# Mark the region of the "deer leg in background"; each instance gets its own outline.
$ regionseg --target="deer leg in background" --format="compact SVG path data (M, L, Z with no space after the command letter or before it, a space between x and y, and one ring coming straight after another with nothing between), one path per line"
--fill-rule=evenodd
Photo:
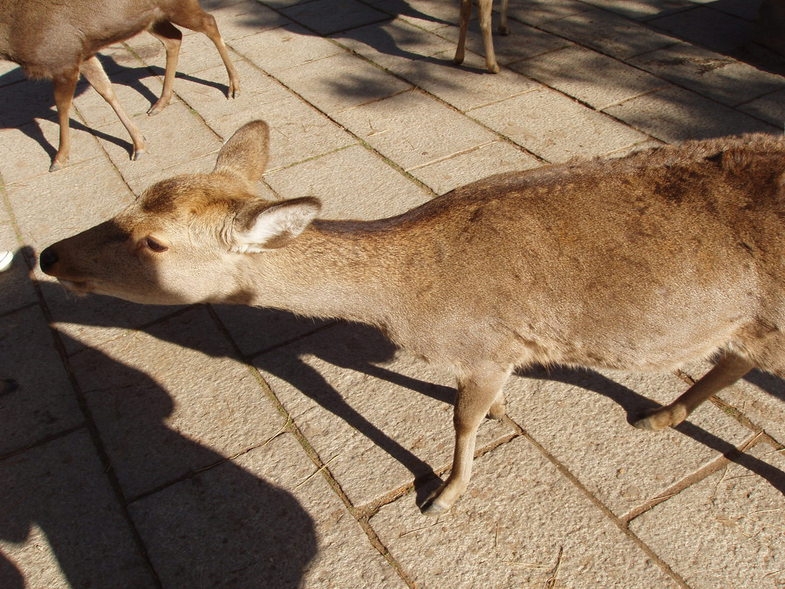
M204 34L214 43L226 68L229 80L227 93L227 97L232 98L237 97L240 92L239 76L229 56L228 50L224 42L213 16L201 9L197 3L192 7L189 2L185 2L186 6L171 17L173 23Z
M460 12L459 35L458 43L454 59L454 63L459 64L463 63L465 55L465 44L468 27L468 23L471 16L472 5L470 0L461 0Z
M114 110L121 122L128 132L132 141L133 147L131 159L135 160L146 151L145 141L141 132L127 114L120 104L114 92L110 81L103 67L97 57L93 56L82 64L80 68L81 72L90 84Z
M59 144L57 152L50 167L49 171L57 171L67 164L70 154L70 111L79 75L79 70L75 69L63 75L60 75L53 78L54 90L54 98L58 114L59 130Z
M151 116L160 113L170 102L173 95L173 87L182 39L182 32L168 21L161 21L154 24L149 30L150 33L161 41L164 46L166 54L166 59L163 89L160 98L156 102L146 113Z

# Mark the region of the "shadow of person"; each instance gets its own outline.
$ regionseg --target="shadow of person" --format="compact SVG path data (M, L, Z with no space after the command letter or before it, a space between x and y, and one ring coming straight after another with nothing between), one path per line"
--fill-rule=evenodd
M35 553L46 542L66 580L73 587L140 587L173 586L209 588L223 586L299 588L308 565L318 550L313 520L291 493L268 482L259 473L283 443L297 445L290 434L283 434L232 461L169 427L164 421L173 410L173 399L153 378L90 347L70 356L69 366L77 365L75 389L86 418L83 423L0 458L0 540L27 544L20 558L28 567L0 555L0 587L49 586L52 572ZM14 395L37 395L20 377ZM6 422L0 411L0 432L7 433L19 424ZM65 347L76 344L61 332ZM100 420L92 420L94 414L103 412Z

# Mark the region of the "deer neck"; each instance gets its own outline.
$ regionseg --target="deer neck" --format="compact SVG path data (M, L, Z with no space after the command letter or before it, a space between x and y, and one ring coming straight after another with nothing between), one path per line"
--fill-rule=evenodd
M287 310L300 315L327 318L337 318L367 323L382 327L386 325L401 291L394 286L400 283L395 267L400 265L387 263L406 255L400 239L384 239L385 222L358 222L316 221L304 232L284 247L244 256L247 267L241 269L240 275L250 278L240 290L251 295L246 304Z

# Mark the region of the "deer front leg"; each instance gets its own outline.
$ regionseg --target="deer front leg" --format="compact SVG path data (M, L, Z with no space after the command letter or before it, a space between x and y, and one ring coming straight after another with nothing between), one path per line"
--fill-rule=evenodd
M423 514L431 516L437 516L447 512L466 489L470 480L475 449L477 432L480 424L488 413L492 406L497 407L502 389L512 369L505 369L498 366L486 366L470 372L459 378L458 391L454 412L454 424L456 436L452 469L446 482L436 491L428 497L421 507Z
M634 427L658 431L670 426L675 427L684 421L692 411L713 394L732 384L751 370L754 366L749 360L732 353L726 353L712 369L672 403L645 416L634 423Z
M70 111L80 71L76 69L54 77L53 82L54 97L58 115L59 129L59 141L58 150L50 166L49 172L60 170L68 161L70 153Z

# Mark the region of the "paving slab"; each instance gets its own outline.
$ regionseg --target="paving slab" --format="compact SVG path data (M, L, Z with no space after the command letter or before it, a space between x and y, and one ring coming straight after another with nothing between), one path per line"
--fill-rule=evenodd
M387 20L389 15L357 0L311 0L283 8L282 13L293 20L323 35L354 28L373 22Z
M671 45L676 42L676 38L641 25L628 19L603 10L590 8L562 18L541 23L540 27L550 33L567 38L579 44L616 58L625 59ZM526 22L530 22L525 13L520 16Z
M543 87L526 94L491 105L470 111L469 115L546 161L553 163L566 161L576 157L589 157L607 154L631 148L647 140L646 135L551 89Z
M667 15L649 20L649 24L676 36L680 38L713 50L728 51L735 49L751 37L754 25L753 23L722 11L713 9L707 6L697 6L677 14Z
M148 329L149 333L130 329L123 336L103 344L100 350L88 349L74 354L70 359L78 382L124 493L129 499L147 493L190 472L210 466L231 456L262 444L279 430L285 421L269 402L248 368L231 357L232 349L223 338L204 308L195 308Z
M785 83L781 76L763 71L751 65L739 62L729 57L698 47L684 43L678 43L667 48L644 54L630 61L645 70L685 88L700 92L702 96L708 97L725 104L734 106L754 100L775 92L781 92Z
M771 466L776 478L770 482L762 479L735 461L704 480L689 487L672 499L657 506L631 523L631 530L667 560L691 587L701 588L728 587L744 587L777 588L785 584L785 564L784 559L785 537L782 532L785 456L766 444L758 444L748 453L752 458Z
M357 139L342 129L308 103L282 85L274 78L261 74L258 67L242 59L235 64L243 81L242 95L232 100L221 99L215 96L214 88L204 82L226 77L223 65L200 73L201 79L197 81L181 81L177 89L186 103L197 107L204 122L219 136L226 141L238 128L238 110L243 113L243 122L258 119L266 120L270 128L270 157L267 167L268 171L289 166L356 143ZM211 169L214 162L210 161L205 171Z
M276 192L289 198L315 196L321 200L323 206L321 217L331 219L341 218L370 219L395 215L424 202L433 196L429 191L399 173L383 158L359 145L355 145L305 161L293 166L268 173L264 179ZM362 170L361 174L345 174L352 170Z
M612 372L566 371L547 372L539 369L527 377L513 378L506 389L510 416L563 464L605 505L620 518L719 457L748 441L755 434L711 404L700 407L681 428L655 433L633 428L629 422L642 410L672 401L687 388L686 383L674 375L665 374L653 375Z
M481 54L468 55L462 66L455 66L452 60L455 52L455 43L432 35L423 35L421 31L400 19L391 22L355 30L334 36L338 42L409 82L462 111L489 104L527 92L536 86L510 71L505 70L496 75L487 74L484 58Z
M329 116L334 118L336 114L353 107L380 100L411 89L409 84L389 75L360 57L345 52L281 71L278 76L285 85Z
M164 587L184 586L207 589L218 586L255 587L263 580L264 586L285 588L308 587L405 587L394 570L370 544L364 531L347 511L291 434L283 434L264 446L172 486L161 492L132 503L130 511L153 555L152 559Z
M340 55L345 52L335 43L322 37L313 35L306 28L291 22L277 28L240 39L232 44L234 49L263 70L274 74L280 71L289 69L321 59L335 55Z
M440 161L410 170L411 173L428 186L437 194L443 194L453 189L483 178L487 176L488 172L497 173L510 172L538 167L542 163L533 156L512 143L500 140L489 143Z
M776 128L765 122L683 89L670 87L607 108L605 112L626 123L634 126L665 142L671 143L686 140L690 138L708 138L752 132L776 132Z
M85 418L73 393L72 387L40 308L29 306L4 315L0 324L0 379L13 379L16 384L14 389L0 392L0 456L24 449L50 437L73 429L83 424ZM36 362L27 361L32 349L36 350Z
M599 111L610 106L663 87L667 84L660 78L655 77L615 59L585 48L573 46L548 53L542 56L518 62L512 65L512 69L575 98ZM609 84L607 79L612 79L613 83Z
M608 519L600 508L562 477L556 467L523 438L517 438L476 460L472 485L453 511L437 519L425 518L409 509L410 497L404 497L383 507L370 520L371 525L417 587L429 588L474 586L495 587L677 587L679 582L661 568L632 537Z
M342 124L385 156L398 164L406 170L411 170L490 143L496 139L493 133L463 116L458 112L419 92L409 92L341 112L337 117Z
M52 588L113 586L121 579L123 586L143 588L156 587L155 576L148 566L142 550L135 540L133 531L108 481L103 475L105 467L98 459L94 446L85 428L76 431L0 461L0 499L4 507L0 514L0 585L12 589L25 587Z

